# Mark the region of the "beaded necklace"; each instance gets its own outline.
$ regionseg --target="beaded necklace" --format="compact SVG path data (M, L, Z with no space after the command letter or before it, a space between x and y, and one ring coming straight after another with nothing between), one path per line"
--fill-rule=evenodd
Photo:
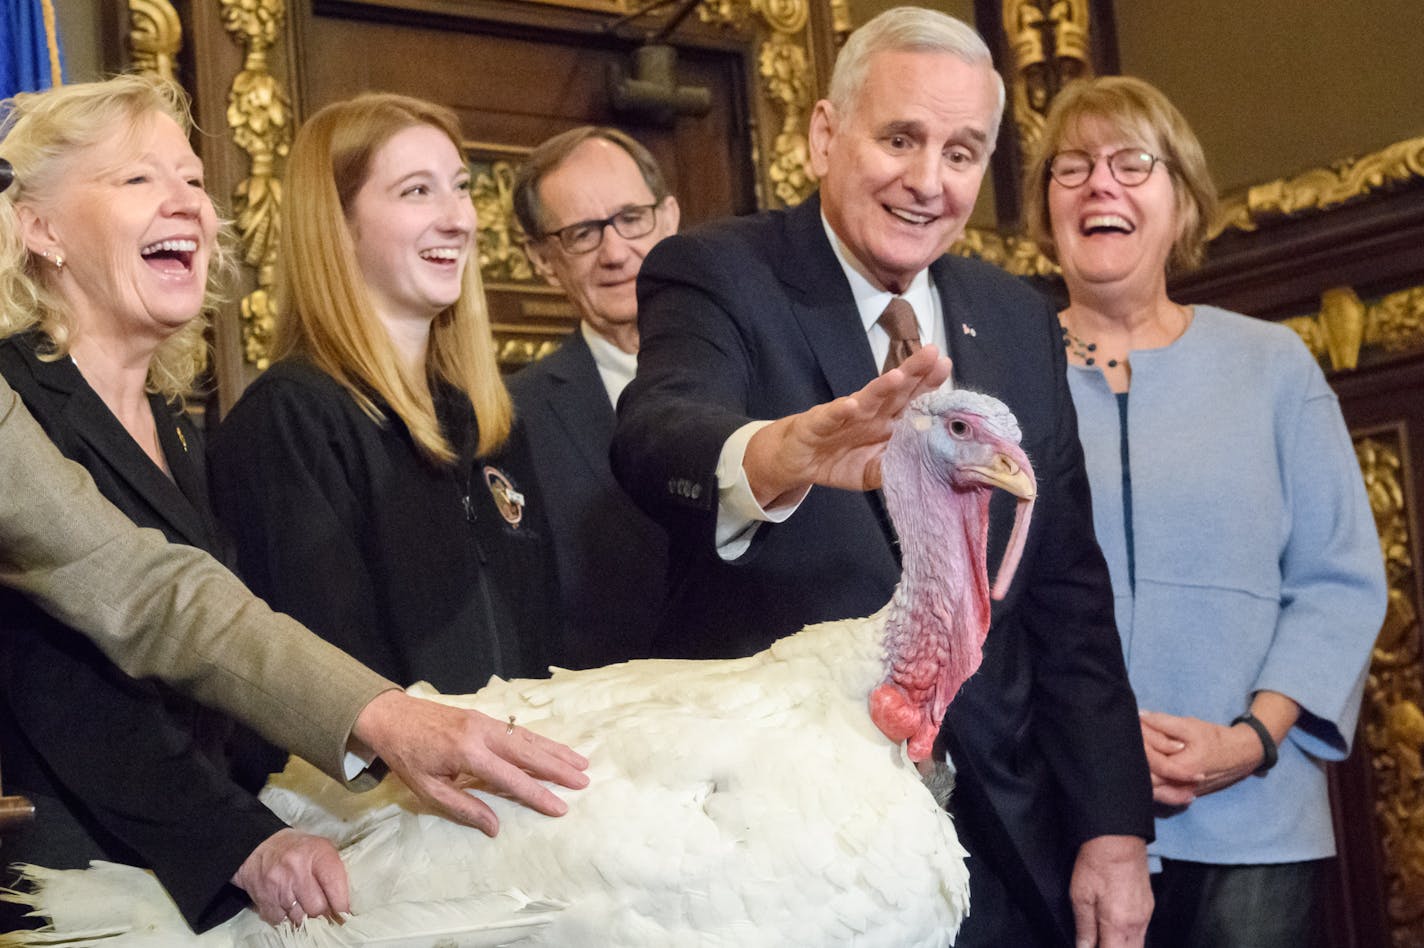
M1087 366L1095 366L1097 359L1096 354L1097 348L1097 343L1088 342L1071 331L1066 324L1061 324L1062 338L1065 349L1073 356L1079 359ZM1106 361L1107 368L1116 368L1123 361L1115 357Z

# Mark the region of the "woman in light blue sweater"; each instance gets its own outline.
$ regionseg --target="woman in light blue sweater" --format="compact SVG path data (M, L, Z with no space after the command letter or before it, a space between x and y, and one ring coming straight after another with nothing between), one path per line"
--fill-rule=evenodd
M1181 306L1167 297L1166 270L1198 263L1216 201L1199 143L1179 112L1154 88L1134 78L1106 77L1068 87L1056 100L1026 182L1026 215L1035 238L1061 265L1071 301L1061 318L1070 378L1093 495L1095 528L1111 570L1124 657L1142 710L1143 733L1159 814L1152 854L1162 867L1154 879L1156 906L1148 946L1301 946L1316 943L1321 928L1316 896L1321 861L1335 854L1324 764L1349 754L1373 640L1383 617L1386 596L1380 551L1357 462L1335 396L1303 344L1286 328L1207 306Z

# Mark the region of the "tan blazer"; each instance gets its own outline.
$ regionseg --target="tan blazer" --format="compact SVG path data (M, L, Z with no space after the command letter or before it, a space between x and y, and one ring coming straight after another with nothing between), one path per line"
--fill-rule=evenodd
M103 499L82 467L64 459L0 377L0 583L25 593L57 618L90 636L116 664L135 677L158 676L202 702L246 722L261 734L342 780L345 746L359 711L376 695L395 686L284 615L272 611L205 552L166 541L156 530L141 530Z

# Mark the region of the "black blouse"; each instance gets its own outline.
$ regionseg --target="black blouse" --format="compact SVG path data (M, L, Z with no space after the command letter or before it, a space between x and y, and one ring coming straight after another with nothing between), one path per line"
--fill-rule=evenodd
M475 692L493 675L508 677L542 674L546 645L559 633L560 613L554 562L527 448L518 431L495 459L475 457L476 423L469 399L446 387L436 392L437 409L446 435L459 456L453 466L436 465L422 456L404 424L390 412L381 424L369 418L340 384L302 360L289 359L271 367L250 387L214 435L210 452L212 495L217 514L237 541L239 571L255 593L402 686L423 679L445 693Z
M0 859L59 868L82 868L97 858L152 868L193 927L200 930L220 922L247 904L246 895L227 881L256 846L285 825L249 792L229 779L222 755L228 751L228 722L151 683L127 677L78 632L48 617L16 593L0 590L0 744L6 788L29 796L37 805L37 820L3 842ZM140 526L157 528L171 540L222 555L219 528L207 505L201 437L187 418L153 395L150 400L159 440L173 478L166 477L130 436L68 358L46 361L36 357L37 336L29 334L0 341L0 370L62 453L86 467L103 495ZM14 905L0 909L0 931L32 923L5 916L23 911Z

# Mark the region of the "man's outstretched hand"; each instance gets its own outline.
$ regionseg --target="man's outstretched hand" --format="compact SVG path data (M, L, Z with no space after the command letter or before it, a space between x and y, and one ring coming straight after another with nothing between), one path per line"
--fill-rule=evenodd
M859 391L778 420L757 431L749 441L742 464L755 497L766 510L780 505L780 499L801 493L814 484L861 491L880 487L880 461L894 423L913 398L938 388L950 375L952 363L933 346L924 346L895 369L877 377Z

